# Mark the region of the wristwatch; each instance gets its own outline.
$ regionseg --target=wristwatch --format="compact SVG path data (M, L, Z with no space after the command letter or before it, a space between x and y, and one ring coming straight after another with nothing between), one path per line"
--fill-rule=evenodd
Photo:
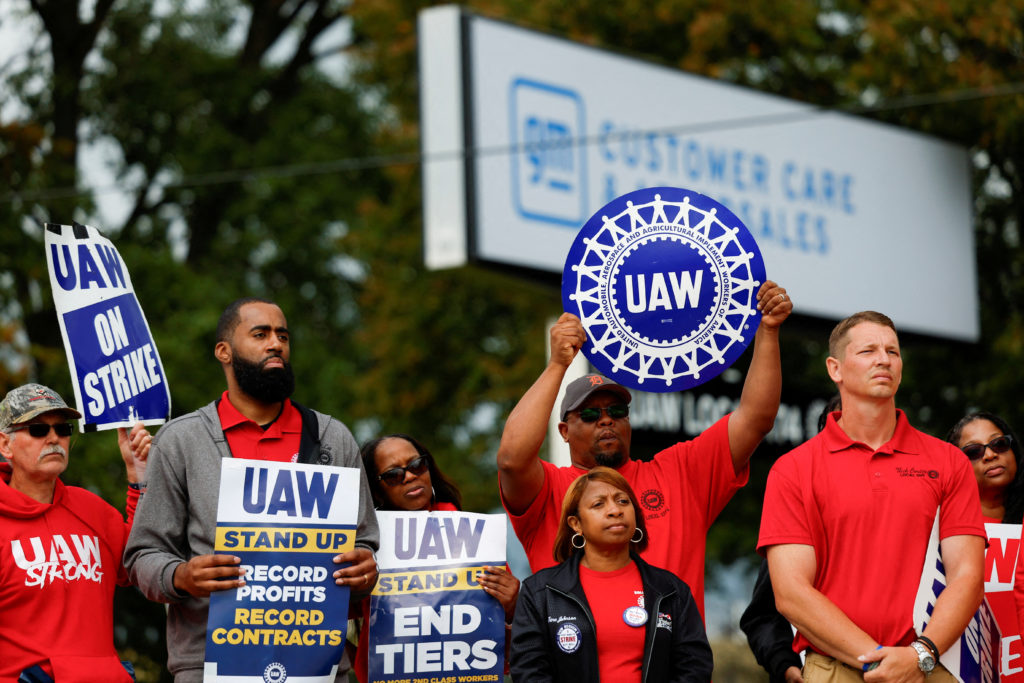
M929 649L922 643L916 641L911 643L911 647L917 652L918 658L918 668L926 675L930 674L935 667L936 661Z

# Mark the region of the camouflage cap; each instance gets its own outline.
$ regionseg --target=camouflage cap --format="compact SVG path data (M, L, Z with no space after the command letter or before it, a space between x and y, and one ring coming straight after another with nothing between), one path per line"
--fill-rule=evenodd
M9 392L0 404L0 430L7 430L10 426L27 422L47 412L54 411L61 411L68 419L78 419L82 417L78 411L70 408L56 392L40 384L31 383L15 388Z

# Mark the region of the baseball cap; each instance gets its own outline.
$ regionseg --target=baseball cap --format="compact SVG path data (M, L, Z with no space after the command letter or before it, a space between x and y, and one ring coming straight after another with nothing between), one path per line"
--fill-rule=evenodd
M568 412L576 409L592 394L599 391L609 392L620 396L628 405L631 401L631 394L625 387L599 374L588 374L573 381L566 388L560 411L561 418L564 420Z
M14 425L27 422L44 413L57 410L62 412L68 419L78 419L82 417L78 411L70 408L56 392L49 388L39 384L29 383L11 390L0 403L0 430L5 430Z

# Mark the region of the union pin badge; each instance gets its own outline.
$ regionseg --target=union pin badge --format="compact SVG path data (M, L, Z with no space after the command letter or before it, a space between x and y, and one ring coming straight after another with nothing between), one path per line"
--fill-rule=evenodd
M719 375L741 355L752 340L761 318L756 306L756 292L765 279L765 267L755 240L740 220L727 207L704 195L680 188L658 187L636 190L612 200L586 222L572 244L562 273L562 307L580 318L588 336L582 351L600 372L622 384L641 391L670 392L691 389Z

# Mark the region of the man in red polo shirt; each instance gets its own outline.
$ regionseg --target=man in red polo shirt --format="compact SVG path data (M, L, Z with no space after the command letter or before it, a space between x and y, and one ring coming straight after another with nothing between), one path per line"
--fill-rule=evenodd
M506 422L497 456L501 497L517 535L525 548L533 572L555 564L552 553L563 498L573 480L596 464L615 468L626 478L640 500L650 536L648 548L641 554L650 564L670 570L689 585L703 617L704 609L704 562L707 530L737 489L747 483L749 457L772 426L779 406L782 385L778 329L793 309L786 291L769 280L760 287L756 300L763 316L754 341L753 354L737 409L690 441L678 443L646 462L630 459L631 430L628 416L629 390L600 375L588 375L567 385L559 416L561 437L569 444L572 466L560 468L538 457L564 373L587 339L580 319L565 312L551 330L551 358L545 370L521 399Z
M969 461L956 447L911 428L904 413L895 408L895 395L901 381L902 361L895 325L887 316L869 310L840 321L830 336L827 368L840 393L842 410L832 413L820 434L777 460L768 477L758 548L767 557L778 610L798 629L793 650L808 652L803 673L805 680L889 682L897 681L955 681L936 660L961 635L982 600L985 537L976 482ZM919 637L915 631L912 614L930 535L937 514L947 585L937 599L930 620Z
M223 367L228 388L219 399L198 410L168 422L153 440L147 492L138 511L124 557L132 579L149 599L169 603L167 632L168 668L178 683L202 682L209 597L210 592L244 586L244 572L236 556L213 554L222 458L234 457L357 468L363 472L358 446L348 429L339 421L290 401L295 382L290 365L290 336L282 309L268 300L249 298L237 300L222 313L213 354ZM334 557L337 564L351 563L333 573L337 583L350 586L353 601L369 593L376 580L376 563L372 552L378 547L378 531L367 480L362 472L359 495L359 517L354 550ZM350 664L346 655L339 666L338 681L345 681Z

